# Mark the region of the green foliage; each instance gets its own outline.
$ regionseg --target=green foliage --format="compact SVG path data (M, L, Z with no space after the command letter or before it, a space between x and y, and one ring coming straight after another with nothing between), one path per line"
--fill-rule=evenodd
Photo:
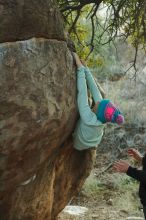
M85 6L83 11L78 20L78 22L75 27L75 31L70 34L71 38L74 42L78 53L81 58L87 61L88 66L97 74L97 77L101 79L110 78L115 74L122 74L122 69L120 65L120 63L117 56L115 44L114 42L109 42L109 44L103 44L107 41L108 37L108 33L106 32L103 34L103 17L99 16L98 21L101 24L95 30L94 37L93 41L94 49L91 54L92 47L90 43L91 43L91 39L92 27L91 21L88 17L87 19L86 16L92 8L91 5L87 5L89 6ZM76 11L69 15L68 17L68 23L66 23L66 30L69 32L70 25L71 21L75 18L77 14ZM101 39L101 35L103 35L102 37L102 41ZM118 40L117 43L118 45Z
M102 181L97 180L97 178L91 173L89 177L87 179L83 187L83 192L87 195L89 196L90 195L98 196L99 193L100 195L103 190L103 193L106 189L106 187L100 182Z
M135 48L138 48L139 44L143 44L145 49L146 43L146 18L145 14L146 8L145 0L132 0L108 0L96 1L90 0L86 1L82 0L80 1L78 0L74 1L58 0L59 5L66 24L70 33L72 33L72 38L79 42L79 52L83 57L87 57L90 51L96 50L100 46L105 43L110 42L120 35L124 36L125 38L129 38L129 41L133 44ZM105 64L105 59L102 59L102 56L98 57L94 61L97 61L97 65L104 66ZM101 21L100 9L104 7L104 15ZM92 66L93 64L93 57L90 57L89 62Z
M70 35L76 46L77 51L80 57L82 57L82 59L86 59L86 58L90 52L90 48L89 44L90 40L91 26L89 20L85 18L87 13L87 12L91 10L91 6L86 6L83 11L81 15L75 28L75 32L71 32L71 34ZM66 27L67 31L69 31L70 25L69 25L75 17L76 16L76 12L73 12L68 18L68 24L67 22ZM88 61L89 66L92 66L93 59L90 56L90 59Z
M93 41L94 47L93 53L89 53L91 52L90 38L92 30L91 22L90 19L86 19L85 17L86 11L87 11L91 10L91 6L89 6L84 8L84 11L80 17L76 26L76 32L71 32L71 37L74 42L76 46L77 51L79 55L82 59L87 60L88 65L94 72L98 73L98 78L104 78L110 77L114 74L121 73L122 71L117 56L115 47L113 43L102 45L99 41L100 36L102 32L102 18L100 18L101 27L96 30L95 28L95 36ZM102 41L105 42L108 36L106 32L105 33L102 38ZM69 27L67 24L66 27L67 31L69 31ZM76 16L76 12L72 15ZM74 18L69 18L72 19Z
M82 190L83 194L87 197L91 197L94 199L102 200L103 202L103 198L108 204L108 201L112 203L114 207L121 208L128 211L132 210L136 210L138 207L138 195L136 194L138 187L138 183L133 179L124 174L112 173L108 173L103 174L100 178L95 177L92 172L91 174L87 179L84 185Z

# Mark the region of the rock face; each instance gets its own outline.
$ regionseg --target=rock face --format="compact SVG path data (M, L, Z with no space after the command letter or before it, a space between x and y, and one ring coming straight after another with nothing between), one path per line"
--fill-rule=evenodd
M81 187L85 179L89 175L93 162L93 154L92 150L80 152L75 150L72 143L72 135L77 119L76 96L76 80L72 57L64 38L62 21L54 1L44 0L33 0L29 1L25 0L0 0L0 86L0 220L52 220L56 219L57 215L65 206Z
M13 41L19 40L28 39L35 36L36 37L42 37L46 38L63 40L64 39L63 28L63 24L62 24L60 15L56 6L57 5L55 1L53 0L0 0L0 42Z

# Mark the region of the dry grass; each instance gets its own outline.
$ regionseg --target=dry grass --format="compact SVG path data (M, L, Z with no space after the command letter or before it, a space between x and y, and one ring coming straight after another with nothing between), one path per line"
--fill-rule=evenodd
M122 79L122 80L114 82L105 81L103 85L104 88L107 95L107 98L109 98L115 103L119 106L125 117L127 123L133 123L139 125L143 124L145 122L146 124L146 88L145 84L143 84L141 80L137 80L137 84L134 80L132 80L127 77L126 77Z
M82 189L82 191L78 196L73 202L74 205L80 205L88 208L90 210L83 216L68 215L67 213L61 212L59 220L101 220L109 219L110 220L123 220L132 215L135 216L143 216L142 212L139 208L140 205L137 194L138 184L125 175L116 174L112 174L108 173L102 176L100 180L95 177L94 173L93 171L87 179Z

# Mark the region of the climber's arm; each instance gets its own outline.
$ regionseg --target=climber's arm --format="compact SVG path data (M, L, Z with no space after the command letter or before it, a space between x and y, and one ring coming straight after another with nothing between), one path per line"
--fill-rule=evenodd
M104 90L98 82L96 80L96 84L100 92L103 99L106 97L106 94Z
M93 97L95 103L96 103L102 100L103 99L100 91L101 86L100 88L99 84L97 85L88 67L86 67L85 70L86 77L88 85L88 86ZM102 89L102 93L105 94L103 91Z
M95 80L91 73L89 68L87 66L86 62L83 60L81 60L82 63L85 67L85 72L88 86L93 97L95 103L99 101L103 98L105 98L105 93L103 89L97 81L95 81Z
M97 118L95 114L91 109L88 102L87 85L86 86L85 70L83 66L77 69L77 84L78 94L77 99L78 107L81 119L85 122L83 123L90 125L97 124Z
M77 99L78 105L80 116L84 122L85 123L89 125L90 124L95 122L96 123L97 123L97 119L95 113L93 113L88 103L88 99L87 88L85 74L85 68L82 64L77 54L75 53L74 52L74 57L76 62L77 68L77 84L78 94Z

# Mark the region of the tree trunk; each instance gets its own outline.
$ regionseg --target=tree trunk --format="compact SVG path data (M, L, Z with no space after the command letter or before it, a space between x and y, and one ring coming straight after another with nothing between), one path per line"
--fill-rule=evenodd
M89 174L93 163L93 155L92 150L78 152L73 147L72 135L77 119L76 96L76 80L72 57L65 40L62 20L56 5L54 1L44 0L0 0L0 70L0 171L0 220L53 220L81 187L84 181Z

